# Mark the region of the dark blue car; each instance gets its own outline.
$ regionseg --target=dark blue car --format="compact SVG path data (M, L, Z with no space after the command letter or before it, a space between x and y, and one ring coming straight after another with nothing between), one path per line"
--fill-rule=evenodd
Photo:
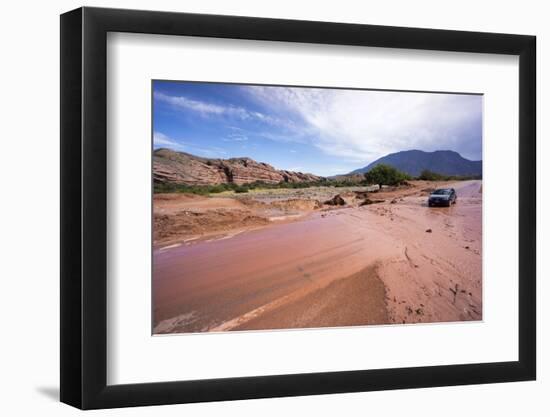
M437 189L431 193L429 197L428 202L429 207L436 206L445 206L449 207L452 204L456 203L457 198L456 191L452 188L444 188L440 189Z

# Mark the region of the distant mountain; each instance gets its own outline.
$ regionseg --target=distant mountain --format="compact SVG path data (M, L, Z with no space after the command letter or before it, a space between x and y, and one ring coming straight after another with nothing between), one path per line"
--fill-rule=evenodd
M482 175L482 161L472 161L464 158L457 152L446 150L430 152L426 152L418 150L410 150L389 154L380 158L363 168L352 171L350 174L362 174L369 171L377 165L382 164L387 164L395 168L412 176L416 176L420 175L421 171L426 169L444 175Z
M255 182L273 183L288 182L292 183L316 181L322 178L311 174L282 170L278 170L266 163L258 162L246 157L226 159L209 159L182 152L178 152L168 149L162 148L153 151L153 180L157 183L170 183L190 185L211 185L229 183L240 185Z

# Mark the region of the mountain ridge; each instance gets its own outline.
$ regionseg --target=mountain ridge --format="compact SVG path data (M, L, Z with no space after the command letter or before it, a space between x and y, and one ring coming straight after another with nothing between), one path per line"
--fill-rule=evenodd
M459 176L472 175L482 175L482 160L474 161L464 158L457 152L450 150L440 150L429 152L414 149L412 150L402 151L389 154L382 157L362 168L356 169L348 174L363 174L369 171L377 165L382 164L387 164L395 168L412 176L419 176L423 170L429 170L444 175L455 175Z

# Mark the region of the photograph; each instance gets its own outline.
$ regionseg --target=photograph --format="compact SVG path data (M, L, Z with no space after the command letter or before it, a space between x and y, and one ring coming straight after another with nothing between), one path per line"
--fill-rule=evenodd
M475 321L482 321L482 205L483 95L467 92L408 91L306 86L262 85L153 79L152 84L152 331L153 335L235 331L257 331Z

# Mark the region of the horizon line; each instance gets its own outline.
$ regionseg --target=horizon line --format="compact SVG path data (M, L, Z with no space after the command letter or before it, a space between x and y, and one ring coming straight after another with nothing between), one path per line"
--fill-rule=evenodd
M186 151L176 150L165 146L155 147L153 142L153 154L157 151L162 150L166 150L177 153L190 155L194 157L209 160L249 159L258 163L268 164L276 169L280 171L296 172L299 173L310 174L325 178L347 175L362 175L359 173L355 173L355 171L363 169L374 163L380 159L391 155L406 152L411 152L416 151L425 153L448 152L452 152L457 154L462 158L470 162L482 162L484 159L474 160L466 158L456 151L449 149L444 149L432 151L426 151L419 149L410 149L389 153L379 157L370 162L369 162L362 166L343 174L321 175L310 172L306 172L298 170L285 169L277 168L273 163L257 160L248 156L237 156L225 158L221 157L208 157L195 154Z

